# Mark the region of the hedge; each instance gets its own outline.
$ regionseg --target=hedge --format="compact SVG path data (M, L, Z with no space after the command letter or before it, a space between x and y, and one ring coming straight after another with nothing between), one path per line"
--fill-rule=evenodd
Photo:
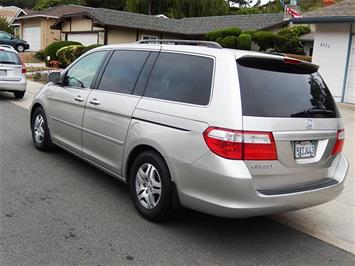
M233 36L238 37L242 32L239 28L235 27L231 28L229 28L216 30L206 34L205 39L209 41L216 41L217 39L222 38L222 39L228 36Z
M61 64L61 67L65 68L66 67L76 60L80 56L88 51L101 46L101 45L94 44L94 45L85 46L81 45L71 45L64 47L60 48L57 52L56 55L59 60Z
M61 64L61 67L65 68L78 58L80 56L83 54L83 51L85 47L82 45L68 45L70 46L63 47L58 50L56 54L56 55L59 60Z
M43 52L44 57L46 65L48 66L50 61L55 60L59 60L59 59L56 55L57 52L60 48L65 47L71 45L81 45L81 43L73 41L58 41L60 42L55 42L47 46ZM50 59L48 62L47 57L50 56Z
M244 33L242 34L238 37L238 49L246 50L250 50L251 46L252 38L253 37L249 34Z

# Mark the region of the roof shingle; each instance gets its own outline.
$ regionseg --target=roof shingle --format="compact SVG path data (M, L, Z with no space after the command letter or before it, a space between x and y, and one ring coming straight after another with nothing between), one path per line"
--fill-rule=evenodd
M355 16L355 1L353 0L344 0L340 2L320 9L312 12L305 13L303 17L314 17L335 16Z
M191 35L196 35L205 34L213 30L231 27L238 27L243 30L257 29L256 30L270 27L270 26L284 22L284 17L283 13L265 14L243 15L214 16L212 17L201 17L178 19L169 19L135 13L114 10L101 8L97 8L84 12L105 26L113 26L151 30L155 31L175 33Z

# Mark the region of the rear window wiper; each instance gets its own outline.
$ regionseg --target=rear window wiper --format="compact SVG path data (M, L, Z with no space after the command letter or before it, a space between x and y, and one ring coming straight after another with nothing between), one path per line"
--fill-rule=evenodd
M325 109L309 109L305 111L306 113L311 114L321 113L328 114L334 114L334 111Z
M303 112L296 113L291 115L291 117L307 117L308 115L319 114L325 114L331 116L333 116L335 112L331 110L315 108L315 109L310 108L310 109L302 111Z

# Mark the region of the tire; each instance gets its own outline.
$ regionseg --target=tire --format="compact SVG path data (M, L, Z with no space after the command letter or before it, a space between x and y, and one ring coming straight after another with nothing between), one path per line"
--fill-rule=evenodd
M31 125L32 139L35 147L40 150L42 151L46 151L50 150L51 146L52 146L47 121L44 110L40 107L38 107L34 112L32 117L31 118Z
M14 95L16 99L20 99L24 97L25 93L25 91L16 91L15 90Z
M25 51L25 47L21 44L20 44L16 46L16 50L19 52L24 52Z
M132 198L136 208L141 216L142 216L148 220L155 222L164 221L171 213L171 195L172 197L171 180L169 170L161 156L154 152L150 151L145 151L137 156L132 166L130 173L130 190ZM160 196L159 193L159 183L160 185Z

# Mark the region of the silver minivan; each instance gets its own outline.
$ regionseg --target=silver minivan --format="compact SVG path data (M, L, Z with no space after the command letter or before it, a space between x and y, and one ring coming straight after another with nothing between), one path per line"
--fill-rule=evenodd
M154 41L154 43L142 43L104 46L90 51L79 58L61 73L50 73L50 82L35 96L31 111L31 127L34 145L40 150L47 150L54 144L61 147L115 177L129 184L134 204L140 214L149 220L158 221L164 219L177 207L182 206L210 214L225 217L247 217L271 214L313 206L332 200L342 192L348 164L342 153L344 141L344 128L336 105L316 66L309 63L276 55L225 49L214 43L186 41Z

